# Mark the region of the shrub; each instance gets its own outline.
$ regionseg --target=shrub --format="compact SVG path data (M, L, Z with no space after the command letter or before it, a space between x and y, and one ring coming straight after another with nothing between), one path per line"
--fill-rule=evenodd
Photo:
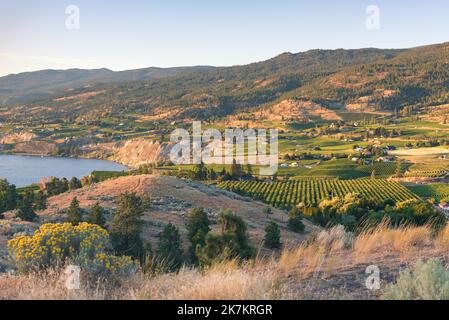
M273 214L272 208L268 206L269 207L265 207L263 210L264 215L265 214L268 219L269 217L269 216Z
M305 227L302 221L303 217L301 209L297 207L293 207L289 213L288 226L293 232L295 232L299 233L304 231Z
M401 273L395 284L389 285L385 290L383 297L384 299L393 300L449 300L449 270L445 268L440 260L436 259L431 259L426 262L420 261L412 268L407 269Z
M43 225L35 232L33 236L19 236L14 238L8 242L8 252L21 272L27 272L41 270L51 268L59 268L64 267L67 263L76 264L82 268L101 273L105 273L128 272L135 268L134 262L128 257L117 257L106 254L110 246L109 239L107 231L96 225L92 225L87 223L82 223L76 226L69 223L62 224L47 224Z
M265 230L265 232L264 245L268 248L273 249L277 249L281 247L281 243L280 238L281 238L279 226L274 222L273 221L268 224L268 225Z

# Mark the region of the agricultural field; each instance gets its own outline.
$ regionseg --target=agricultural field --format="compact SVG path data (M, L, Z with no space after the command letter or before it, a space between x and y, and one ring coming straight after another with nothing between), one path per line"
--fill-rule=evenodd
M447 183L436 183L434 184L420 185L412 186L408 186L409 190L423 198L432 198L439 202L440 201L444 199L449 199L449 184Z
M439 178L445 176L449 173L449 164L440 164L430 163L426 164L422 163L424 164L418 164L412 165L409 169L405 174L406 177L429 178Z
M293 180L285 182L257 182L253 181L227 182L220 183L217 187L259 200L278 208L284 209L288 209L301 203L311 207L317 207L319 203L330 195L342 197L350 193L358 193L364 195L367 199L378 200L380 201L390 199L399 202L420 198L418 196L399 183L378 179L373 180L369 179L349 180L332 180L328 179L318 180L308 179L310 180Z
M327 177L343 179L357 179L370 177L373 171L375 171L376 178L388 178L392 176L396 173L397 167L397 163L375 163L368 165L360 165L347 159L339 159L337 160L323 162L319 165L311 169L303 168L298 168L294 169L290 168L285 169L280 167L279 172L280 175L293 174L295 178L306 177ZM405 172L410 165L405 162L402 166L402 171Z

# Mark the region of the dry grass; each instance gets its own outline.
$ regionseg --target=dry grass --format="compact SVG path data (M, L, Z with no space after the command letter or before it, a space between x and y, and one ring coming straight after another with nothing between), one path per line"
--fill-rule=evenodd
M421 249L432 244L433 240L431 238L432 230L429 226L417 227L405 227L397 229L392 229L388 228L386 223L383 223L373 230L369 230L362 233L357 237L354 243L353 253L357 256L363 257L364 255L379 252L385 253L390 252L406 253Z
M276 273L265 266L240 266L235 262L221 263L203 272L191 269L183 269L176 276L172 275L163 275L146 281L144 286L132 294L135 299L167 300L221 300L225 299L232 300L254 300L277 299L284 299L288 298L287 290L282 284L279 277Z
M336 228L316 234L310 241L292 249L286 249L279 256L244 264L234 261L218 263L209 269L201 271L193 268L185 268L176 274L157 275L151 276L140 274L120 279L96 280L84 281L83 291L68 291L64 285L64 278L54 271L44 275L17 276L7 275L0 276L0 299L92 299L210 300L223 300L305 299L318 297L322 299L355 298L365 298L370 295L355 277L357 273L364 278L366 265L375 264L382 268L392 270L395 275L404 266L419 260L432 257L447 258L449 253L449 227L445 228L438 236L432 237L431 227L389 229L385 223L373 230L363 232L355 238L341 228Z

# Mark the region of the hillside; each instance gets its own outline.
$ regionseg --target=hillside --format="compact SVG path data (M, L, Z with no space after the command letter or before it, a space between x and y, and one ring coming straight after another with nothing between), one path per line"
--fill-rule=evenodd
M171 222L179 228L182 236L185 237L187 232L185 227L186 215L191 209L199 207L204 208L209 214L211 220L216 220L221 211L228 208L232 210L247 222L250 239L254 246L259 247L263 239L265 226L272 220L280 224L283 240L286 245L297 245L307 238L310 232L321 229L306 221L306 232L302 234L291 232L287 227L287 216L280 210L274 209L271 217L267 218L263 211L266 205L219 189L195 182L189 182L172 177L151 175L122 177L49 198L48 209L39 213L42 222L62 221L73 197L77 197L80 202L81 207L88 209L98 202L104 207L112 211L116 209L115 197L127 192L133 192L139 195L146 196L151 199L151 204L149 209L145 211L143 218L145 224L143 238L154 245L157 245L158 235L167 223ZM6 241L12 234L7 231L13 228L24 229L31 224L14 222L13 214L6 214L8 219L0 224L0 257L6 253ZM183 243L188 243L186 238ZM214 228L218 228L217 224Z
M57 122L63 120L92 122L100 117L127 118L158 117L159 122L186 119L212 119L251 110L260 106L274 104L290 98L300 98L305 101L311 101L327 108L337 105L342 105L353 111L400 110L406 106L417 108L449 102L448 72L449 54L449 44L442 44L404 50L385 50L371 49L349 50L315 50L296 54L286 53L269 60L244 66L217 68L189 72L173 73L171 77L160 77L156 79L142 80L149 76L143 71L128 72L119 77L127 78L125 82L104 83L57 93L52 97L14 108L3 108L2 117L4 121L16 121ZM156 73L150 72L151 77Z
M0 78L0 105L32 102L38 99L43 99L60 91L70 91L77 87L88 87L94 84L128 81L140 81L167 77L189 72L210 70L212 67L201 66L197 67L159 68L153 67L134 70L115 72L108 69L104 69L84 70L80 69L58 70L46 70L9 75Z
M283 94L296 89L316 79L336 72L343 68L360 64L370 63L380 60L388 60L396 56L401 50L360 49L362 50L316 50L296 54L286 53L269 60L242 66L208 69L204 68L199 72L195 69L175 75L171 77L143 81L142 71L138 70L117 74L124 82L99 84L68 91L61 91L50 98L35 100L31 104L20 107L12 112L12 119L21 121L21 110L33 110L24 117L40 121L71 116L91 120L97 117L99 113L103 116L117 116L121 114L135 113L149 115L155 115L172 110L177 110L175 118L199 117L203 118L226 115L274 101ZM18 76L17 81L33 84L41 75L32 73ZM6 119L11 119L8 113L2 113ZM86 98L92 92L102 92ZM100 77L105 83L108 75ZM0 89L2 81L11 82L4 78L0 82ZM8 86L4 86L2 90L8 90ZM20 90L27 89L21 85ZM76 97L69 99L63 99L68 97ZM55 91L59 88L51 88Z

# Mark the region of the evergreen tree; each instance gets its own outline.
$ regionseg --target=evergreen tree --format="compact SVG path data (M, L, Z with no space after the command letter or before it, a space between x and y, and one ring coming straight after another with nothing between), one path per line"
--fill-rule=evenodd
M17 207L18 196L15 185L11 185L6 179L0 179L0 213L3 213L7 211L12 210Z
M83 216L84 212L80 207L79 201L78 201L77 197L74 197L71 202L70 206L67 213L67 220L74 225L76 225L80 224L83 220Z
M206 179L207 177L207 169L204 164L204 163L201 162L201 163L195 166L192 171L192 179L195 180L202 181Z
M39 211L47 209L47 198L43 192L42 191L38 191L34 196L34 210Z
M69 190L73 190L80 189L82 186L81 182L78 178L74 177L70 180L69 185Z
M141 237L143 221L141 219L143 211L141 198L135 194L126 193L118 197L117 202L118 206L117 210L114 214L110 226L110 234L112 246L117 254L131 256L135 258L143 258L143 245Z
M289 213L288 225L290 229L294 232L295 232L299 233L304 231L305 227L302 221L303 217L302 212L298 207L293 207Z
M235 215L229 208L220 214L219 221L221 228L221 234L209 232L206 237L204 246L198 246L196 249L196 254L199 260L202 265L211 265L214 261L233 258L238 258L245 259L249 258L253 255L254 251L249 242L246 223L239 217Z
M237 180L241 178L242 174L242 168L240 164L235 161L237 160L234 159L230 169L230 174L233 180Z
M38 217L36 213L34 212L33 207L34 195L32 191L27 191L24 195L19 204L19 206L18 210L15 216L23 221L27 221L31 222L36 221Z
M210 222L207 213L201 208L195 208L190 212L188 216L188 220L186 226L188 233L188 237L191 243L190 252L193 259L196 260L196 255L195 253L197 246L204 246L205 242L206 235L210 232Z
M402 168L402 159L398 159L397 164L396 173L396 177L400 178L403 177Z
M268 248L273 249L277 249L281 247L280 236L280 231L279 227L275 222L271 221L266 228L265 231L264 245Z
M159 236L159 241L158 248L156 254L157 258L170 272L178 270L181 266L183 261L182 256L181 240L180 239L179 231L172 223L168 223L162 231Z
M106 217L105 219L106 210L102 207L101 207L99 203L97 203L91 208L91 212L87 215L87 222L92 223L90 224L95 224L105 229L106 229Z

